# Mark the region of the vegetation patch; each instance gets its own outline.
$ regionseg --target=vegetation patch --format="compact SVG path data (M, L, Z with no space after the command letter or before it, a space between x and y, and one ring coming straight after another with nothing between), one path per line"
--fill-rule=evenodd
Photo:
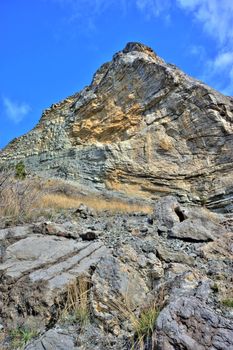
M38 207L39 201L43 193L43 188L41 184L41 180L36 178L34 179L23 179L15 178L13 173L9 171L4 171L0 173L0 217L13 224L22 223L28 221Z
M20 327L12 330L11 330L10 334L11 342L13 349L23 349L25 345L31 341L32 339L38 335L38 333L34 330L27 328L22 327L21 329Z
M98 213L105 211L113 213L126 213L137 212L152 213L152 207L148 205L141 205L122 200L111 199L107 199L103 197L98 197L90 194L86 195L80 194L79 190L75 187L66 182L53 179L49 180L42 179L38 177L25 178L24 173L24 168L23 163L18 163L16 167L17 169L16 174L11 170L4 170L0 171L0 218L9 224L6 225L11 225L28 222L32 222L42 217L49 218L50 214L53 216L63 210L72 209L76 209L83 204L93 209Z
M79 323L81 328L88 324L90 320L90 311L89 300L90 282L87 277L79 277L76 281L69 284L67 288L65 299L65 304L64 302L62 306L60 303L60 318L62 322L75 323Z
M233 308L233 298L228 298L223 300L222 299L222 304L227 307L232 308Z
M20 161L20 162L16 164L15 171L15 177L21 180L24 180L26 177L26 170L25 165L23 161Z
M154 303L150 303L141 308L138 312L135 311L127 297L124 301L117 300L113 300L109 301L109 306L115 309L126 319L130 322L133 334L131 340L131 350L144 349L148 350L153 349L152 339L152 335L154 331L156 325L156 321L159 315L161 309L160 309L159 305L161 301L160 300Z
M150 341L155 327L156 321L159 314L159 310L155 304L153 304L148 307L142 310L138 318L134 316L132 319L132 324L134 331L135 337L135 341L133 347L138 346L144 348L144 344L145 345L151 342ZM148 349L148 344L147 347Z
M122 213L131 212L137 212L152 213L152 207L145 205L133 204L125 201L115 200L108 200L104 198L92 196L68 196L64 194L58 194L50 193L44 195L41 201L41 205L43 208L66 209L78 208L82 204L84 204L98 212L101 212L107 210L113 213L122 212Z

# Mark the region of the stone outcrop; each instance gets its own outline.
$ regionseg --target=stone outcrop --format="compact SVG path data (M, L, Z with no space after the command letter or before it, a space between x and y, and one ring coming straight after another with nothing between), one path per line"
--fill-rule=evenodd
M0 154L0 167L13 166L22 159L28 173L50 178L56 176L72 180L83 189L77 193L101 195L108 201L123 196L126 204L137 203L137 208L144 203L153 205L153 212L119 212L107 210L96 211L83 204L76 208L63 210L53 215L53 221L46 221L39 210L36 222L14 227L10 220L3 220L0 232L0 350L28 350L131 350L233 350L233 218L232 214L233 178L233 101L180 71L176 66L166 63L147 46L137 43L130 43L96 72L89 87L44 111L41 120L31 132L11 142Z
M24 160L27 171L48 176L60 176L76 180L82 185L94 189L144 197L158 197L168 194L176 194L184 201L193 201L206 204L210 208L225 208L232 210L231 204L233 191L232 183L233 147L233 104L232 99L221 94L202 83L186 75L173 65L166 63L149 48L139 43L128 43L124 50L114 55L113 60L103 65L96 73L91 84L80 92L45 110L37 126L29 133L11 142L0 154L0 164Z
M76 239L70 238L60 237L60 231L57 231L57 225L49 224L57 235L52 235L48 233L44 234L42 225L40 234L34 233L35 227L27 227L14 230L10 229L1 230L1 235L0 242L6 242L6 231L8 241L2 254L2 264L0 265L1 287L1 311L4 316L10 323L18 322L17 317L38 314L39 318L38 321L47 317L49 323L49 311L52 306L57 295L63 291L80 276L88 276L88 272L91 266L93 266L107 253L107 249L100 241L90 242L84 242L77 233ZM70 237L68 233L66 237ZM36 228L38 232L38 225Z
M163 198L155 204L155 206L153 218L158 220L161 224L160 230L163 231L163 227L168 229L168 237L175 238L188 241L188 240L193 241L201 242L202 241L211 241L218 237L224 233L225 229L219 225L220 217L209 211L204 208L192 207L187 208L179 204L176 198L169 196Z
M206 209L189 206L179 203L176 198L169 196L156 201L154 214L136 213L115 214L105 211L100 217L83 206L55 222L41 222L24 226L13 227L0 230L1 257L0 272L0 349L15 349L11 329L36 329L38 335L24 346L25 350L81 350L104 349L125 350L134 349L154 350L208 350L233 349L233 282L232 278L233 246L233 226L227 215L213 213ZM152 323L142 323L144 332L139 336L137 332L145 310L156 310L156 317ZM88 322L82 323L78 313L82 306L88 317ZM89 282L81 292L78 287L82 278ZM183 226L187 221L189 229L184 235ZM86 232L92 232L91 240L87 239ZM75 313L71 307L77 302Z
M229 349L233 348L233 339L232 335L233 325L233 320L229 321L225 318L213 311L212 308L207 305L206 300L210 294L210 289L208 289L208 285L205 284L201 293L199 292L200 286L195 292L197 296L188 295L184 297L180 297L170 302L168 306L162 311L157 320L156 339L155 341L156 345L155 349L162 350L189 349L189 350L220 349Z

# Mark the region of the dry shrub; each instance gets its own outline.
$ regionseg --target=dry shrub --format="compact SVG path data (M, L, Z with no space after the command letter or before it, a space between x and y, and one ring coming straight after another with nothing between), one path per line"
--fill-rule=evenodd
M46 208L65 209L75 208L79 207L82 203L95 210L99 212L106 210L113 212L137 212L152 213L152 207L148 205L131 204L131 203L114 199L108 200L104 198L92 196L75 196L71 197L66 195L60 194L55 194L45 194L41 200L41 204L42 208Z
M42 195L42 189L40 180L31 179L21 180L17 179L13 176L12 172L6 171L2 171L0 174L0 218L14 223L27 221L30 218L37 206L39 199Z
M123 300L115 300L113 299L108 302L109 306L116 310L126 319L130 322L132 328L133 334L131 341L131 346L130 350L137 350L142 349L155 350L154 343L152 339L153 333L156 326L156 322L160 312L160 308L157 302L152 303L152 302L145 305L141 306L140 310L136 313L133 306L132 306L130 301L127 297Z
M15 178L14 173L9 171L2 171L0 174L0 217L2 221L11 224L30 222L35 220L39 217L48 217L55 214L63 209L75 209L83 203L97 212L101 212L107 210L114 213L119 212L138 212L151 213L153 208L148 205L141 205L121 200L111 199L107 199L103 197L99 197L92 195L83 195L77 187L66 182L53 179L49 180L44 180L37 178L31 178L23 180Z
M65 296L65 302L64 307L60 305L61 310L60 311L60 317L62 321L66 322L79 323L82 328L89 322L90 318L89 292L90 290L90 280L85 276L79 276L75 281L71 283L67 286L67 290Z
M45 180L43 185L46 192L56 194L61 194L69 197L74 195L75 194L79 194L80 192L76 187L68 182L64 182L66 181L59 179L55 179L54 178Z

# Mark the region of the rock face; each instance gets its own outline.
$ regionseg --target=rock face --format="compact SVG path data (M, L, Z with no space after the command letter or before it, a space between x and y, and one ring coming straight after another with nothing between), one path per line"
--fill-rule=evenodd
M39 123L31 132L11 142L0 154L0 164L24 160L28 171L78 180L80 184L103 191L112 190L144 197L158 197L168 194L176 194L184 201L204 202L211 208L225 207L228 211L232 209L233 180L232 176L233 160L233 103L232 98L224 96L198 81L189 77L173 65L167 64L149 48L139 43L128 43L124 50L114 55L113 60L103 65L96 73L91 84L80 92L45 110Z
M45 221L40 216L39 222L13 227L7 227L12 222L6 221L4 229L0 229L0 350L51 350L131 350L233 350L233 218L232 214L233 178L233 98L224 96L198 81L187 76L174 66L166 63L149 48L139 43L129 43L124 50L116 54L111 62L104 64L96 73L90 86L45 111L38 125L29 133L11 142L0 154L0 169L23 160L28 173L49 177L58 176L73 180L90 193L108 194L109 201L116 196L130 197L127 203L150 203L154 209L153 213L96 211L83 204L76 208L57 212L53 222Z
M38 315L38 322L46 317L50 318L50 309L54 304L55 297L70 284L83 274L88 275L89 268L95 265L107 252L107 248L100 242L83 242L79 237L75 240L71 238L69 239L53 235L33 233L33 227L29 228L25 227L25 236L21 236L12 235L11 230L4 230L8 232L7 240L13 239L17 241L6 248L2 255L3 262L0 266L1 286L1 312L8 321L15 322L19 322L20 314L23 319L27 315Z
M202 350L207 349L229 349L233 348L233 339L232 337L233 321L229 322L223 317L215 313L205 302L203 295L205 293L206 298L210 295L206 291L197 297L189 296L178 298L167 306L160 315L157 322L157 339L156 344L158 350L188 349L193 350L198 349ZM206 326L208 323L208 331Z
M105 211L101 216L94 216L91 210L83 206L55 222L45 222L0 230L1 257L0 274L0 349L9 350L17 349L34 350L103 350L107 349L120 350L156 350L233 350L233 285L232 274L233 252L233 226L227 215L213 213L206 209L183 205L175 197L167 196L157 201L154 214L135 213L127 214L113 214ZM8 330L20 328L25 329L36 329L37 337L15 347L13 333ZM85 232L93 232L91 240L87 239ZM182 226L188 221L189 230L185 231ZM88 316L86 323L80 315ZM83 214L85 210L86 215L77 216L77 212ZM89 284L80 284L85 279Z

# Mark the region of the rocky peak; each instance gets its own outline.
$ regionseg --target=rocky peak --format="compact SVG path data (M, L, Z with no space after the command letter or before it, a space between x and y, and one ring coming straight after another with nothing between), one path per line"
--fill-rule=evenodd
M124 49L114 55L113 59L117 60L118 59L124 57L127 61L127 57L129 59L130 56L131 60L131 61L137 59L143 59L147 61L152 61L156 62L160 64L164 64L165 62L158 56L156 54L150 47L140 43L134 42L130 42L128 43L127 43Z
M141 43L137 42L131 42L127 43L125 47L122 51L122 52L126 53L134 51L143 52L149 52L154 53L154 51L149 47Z
M155 53L151 48L143 44L135 42L128 42L124 49L120 51L113 56L113 61L105 63L98 69L94 75L91 85L96 87L100 82L102 78L107 76L107 72L111 69L115 70L119 68L122 63L123 62L127 64L131 64L137 59L141 59L148 62L152 62L164 65L166 63L158 56Z
M233 110L232 99L221 94L199 81L188 76L174 66L166 63L154 53L152 49L140 43L128 43L123 50L114 55L113 60L101 66L94 76L92 83L80 92L52 106L43 112L41 120L31 132L17 139L2 151L0 163L25 161L28 171L55 176L65 176L78 181L82 184L103 191L115 191L144 197L159 196L166 194L178 194L183 200L201 202L202 198L213 207L221 202L224 207L230 205L233 195L232 178L233 156L232 152L233 142Z
M156 57L156 55L155 53L150 47L140 43L136 42L128 42L125 47L122 51L124 53L137 52L141 52L149 55L153 57Z

